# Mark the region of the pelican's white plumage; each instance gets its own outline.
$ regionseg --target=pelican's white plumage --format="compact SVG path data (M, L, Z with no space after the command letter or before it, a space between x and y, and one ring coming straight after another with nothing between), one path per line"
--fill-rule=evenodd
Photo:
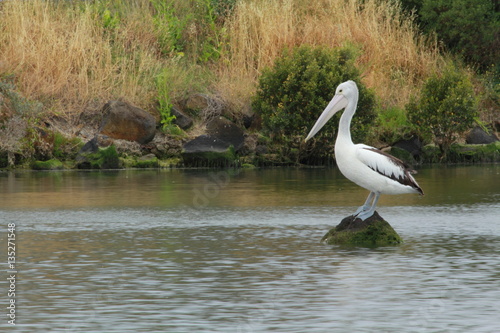
M354 144L351 139L350 124L356 109L359 95L356 83L352 81L346 81L338 86L334 97L320 116L308 135L306 141L315 135L335 113L346 108L340 119L339 128L335 148L335 156L337 165L344 176L358 185L369 190L370 194L365 203L356 211L355 216L363 220L373 215L380 194L393 194L416 193L423 194L422 190L412 176L412 172L404 162L375 148L362 144Z

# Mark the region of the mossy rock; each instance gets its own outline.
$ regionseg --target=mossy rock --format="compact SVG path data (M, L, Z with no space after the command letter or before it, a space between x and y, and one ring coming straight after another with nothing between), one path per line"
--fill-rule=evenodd
M162 159L158 161L159 167L162 168L171 168L179 166L182 164L182 159L179 157L173 157L166 159Z
M241 166L241 168L248 169L255 169L256 167L256 166L250 163L243 163Z
M423 149L423 161L427 163L447 162L448 163L473 163L496 162L500 162L500 141L487 144L460 144L456 143L450 146L444 158L442 157L442 153L436 145L426 145Z
M396 245L402 243L402 239L387 221L385 221L376 211L373 216L363 221L351 215L343 219L340 224L333 228L325 234L320 242L332 245L336 244L341 245L382 246Z
M190 167L227 167L234 166L237 162L237 157L234 152L234 149L227 149L226 151L218 152L208 152L182 153L182 158L185 166Z
M60 161L56 159L49 159L51 160L43 161L37 161L33 162L32 167L32 169L37 170L60 170L64 168L63 163Z
M118 154L114 145L110 146L105 148L98 148L97 152L93 153L84 153L80 155L77 159L77 168L82 169L120 169L120 160Z
M132 167L139 168L158 168L159 166L159 162L158 158L154 155L153 154L150 154L143 156L135 160L135 162Z
M450 148L448 154L448 162L468 163L495 162L500 162L500 142L494 142L489 144L453 144Z
M184 145L181 155L185 166L190 167L229 167L238 164L238 159L234 147L219 139L206 135L202 135Z

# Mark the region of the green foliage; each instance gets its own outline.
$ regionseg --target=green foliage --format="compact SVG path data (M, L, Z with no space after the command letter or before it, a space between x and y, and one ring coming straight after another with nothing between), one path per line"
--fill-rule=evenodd
M467 130L472 126L477 115L477 103L472 84L467 76L450 66L440 75L435 74L428 79L421 91L419 100L413 98L406 107L410 121L414 124L419 132L425 137L432 138L439 147L442 153L445 153L456 138L457 134L461 134Z
M102 23L105 29L115 29L118 25L120 21L119 17L115 15L113 15L109 9L105 9L102 13L101 15Z
M170 99L169 78L168 72L166 68L156 77L156 83L158 94L158 98L160 118L160 122L163 130L165 130L171 127L172 123L175 118L175 116L171 114L172 104Z
M204 29L206 33L205 37L200 44L198 55L198 60L202 62L207 62L211 60L216 60L220 58L220 54L222 49L222 35L225 34L225 30L223 28L219 28L217 24L216 25L217 17L216 8L213 7L218 3L213 0L202 0L201 3L205 8L204 19L203 21L205 26Z
M322 47L314 48L303 46L290 51L286 51L283 56L276 61L273 67L265 70L259 80L258 90L253 102L253 108L261 115L264 129L273 136L275 140L288 140L295 135L304 138L333 96L337 86L344 81L353 80L357 82L360 93L358 105L358 111L352 122L353 137L358 140L363 139L366 132L366 125L374 119L374 111L375 99L374 94L361 83L359 70L354 65L356 51L353 47L332 49ZM329 121L316 137L316 141L322 141L336 131L338 124L338 118Z
M123 0L95 0L93 1L83 2L79 3L80 9L82 11L90 11L95 14L96 19L101 25L105 30L106 32L111 33L115 31L118 27L122 18L123 13L126 11L127 5Z
M156 0L150 0L155 10L154 21L157 31L158 40L162 53L167 55L172 52L179 53L183 51L185 46L184 44L183 33L186 29L192 19L192 14L190 13L183 16L176 15L174 5L172 1Z
M423 0L400 0L402 8L406 11L409 12L414 12L418 13L420 10L421 9Z
M424 30L428 33L435 32L440 40L454 53L462 56L469 63L479 66L482 71L496 65L496 74L500 73L500 54L497 49L500 42L500 6L497 2L490 0L402 0L402 6L407 10L415 10L418 15L418 20Z
M387 143L392 144L402 139L408 138L412 133L412 127L409 121L405 110L395 107L389 107L389 108L381 110L377 113L377 119L376 121L377 125L375 129L377 137L381 140Z
M54 132L53 137L53 143L52 154L55 158L62 159L72 159L76 158L78 152L83 145L82 141L76 137L71 138L67 138L58 132Z
M195 61L206 62L219 59L222 48L222 36L226 33L222 25L223 19L231 10L234 5L234 0L191 0L187 1L161 0L150 0L154 10L154 22L161 51L164 55L177 55L184 56L186 51Z

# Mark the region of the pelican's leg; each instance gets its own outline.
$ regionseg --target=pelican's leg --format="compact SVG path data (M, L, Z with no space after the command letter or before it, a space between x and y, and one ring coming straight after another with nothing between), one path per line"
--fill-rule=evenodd
M364 221L366 219L370 217L374 214L377 202L378 202L380 195L380 193L371 192L375 195L375 197L371 206L368 210L364 211L363 211L356 216L356 218L358 218Z
M371 203L375 194L375 192L370 192L364 204L360 207L357 210L353 215L354 216L356 216L362 212L366 211L371 207Z

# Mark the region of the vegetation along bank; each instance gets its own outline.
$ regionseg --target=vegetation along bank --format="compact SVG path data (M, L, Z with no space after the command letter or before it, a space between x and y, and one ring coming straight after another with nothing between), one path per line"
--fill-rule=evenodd
M318 116L331 99L338 84L349 79L357 81L360 90L359 108L353 120L353 139L387 150L410 163L500 162L500 80L500 7L493 0L422 0L382 1L378 0L314 1L288 0L162 0L24 1L4 0L0 5L0 168L59 169L63 168L184 167L268 166L285 165L334 165L333 147L338 119L333 119L318 136L306 144L302 141Z

